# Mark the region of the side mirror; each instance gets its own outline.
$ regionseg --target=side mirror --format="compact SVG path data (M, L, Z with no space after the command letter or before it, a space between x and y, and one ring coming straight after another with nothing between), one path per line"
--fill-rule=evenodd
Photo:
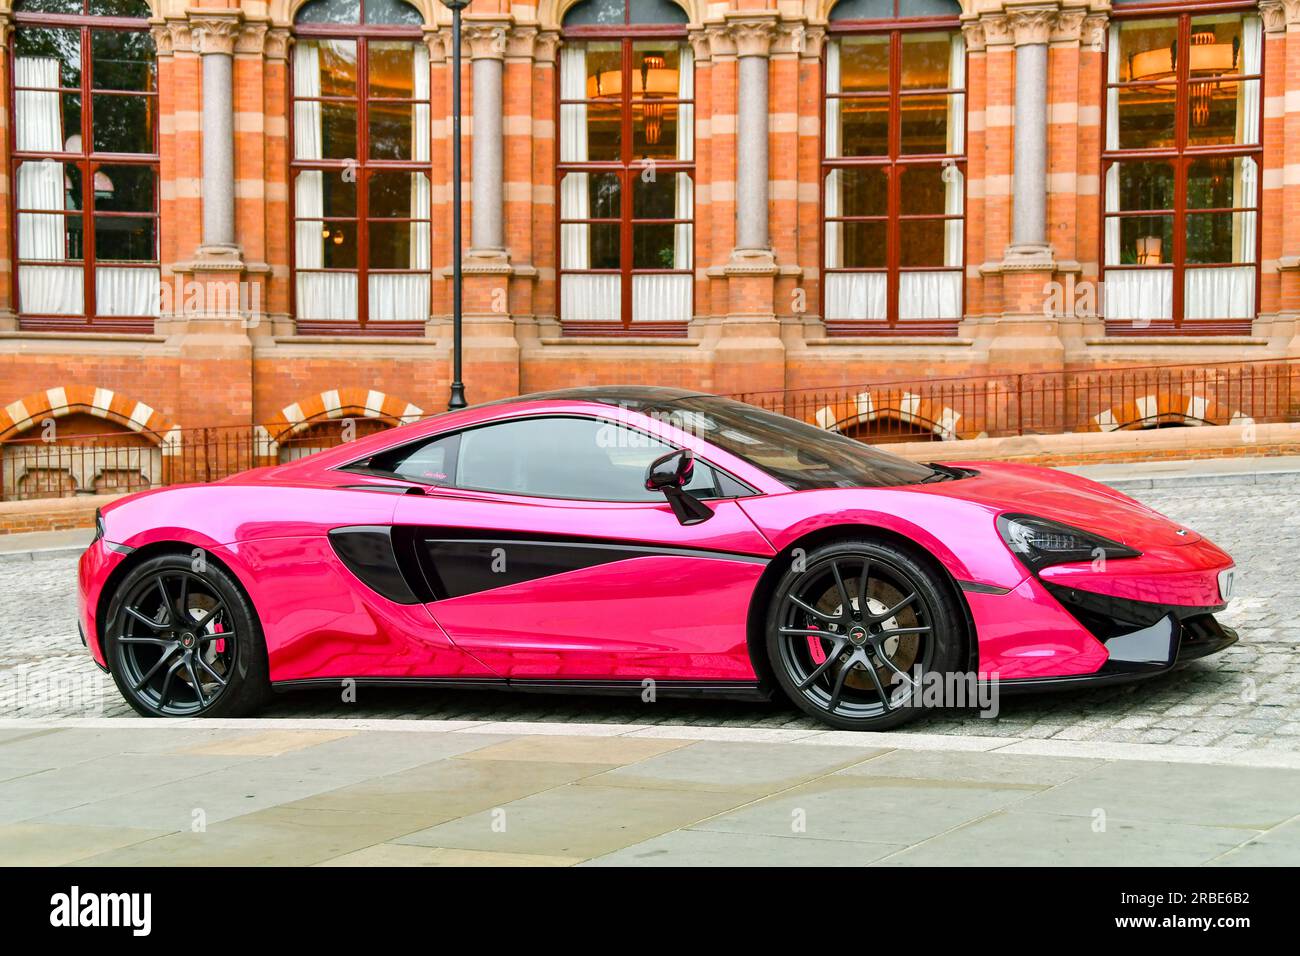
M694 472L694 455L690 449L682 449L665 454L652 462L647 471L645 485L646 489L652 491L658 490L664 494L679 522L684 526L699 523L712 517L714 512L702 502L685 492L684 488L690 483Z

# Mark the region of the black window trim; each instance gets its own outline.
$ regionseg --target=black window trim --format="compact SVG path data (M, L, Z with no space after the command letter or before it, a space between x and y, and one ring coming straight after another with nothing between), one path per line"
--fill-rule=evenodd
M632 505L659 505L658 501L620 499L582 498L504 491L499 489L477 488L458 484L453 481L446 484L433 484L395 473L366 467L366 463L376 456L407 447L420 446L448 438L456 438L452 460L454 476L460 436L467 432L481 428L539 419L574 419L600 422L628 429L680 451L682 447L650 433L644 428L595 413L543 412L524 414L475 423L456 430L437 433L337 466L333 470L391 479L440 490L453 490L520 498L578 502L587 501L609 504ZM729 471L696 454L696 460L732 481L745 491L741 494L712 496L698 499L702 501L725 501L762 496L762 492Z

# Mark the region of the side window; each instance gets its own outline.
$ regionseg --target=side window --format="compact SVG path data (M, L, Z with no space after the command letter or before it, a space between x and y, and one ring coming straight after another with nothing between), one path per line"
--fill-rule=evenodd
M437 486L451 485L454 473L459 435L440 437L421 444L408 445L376 455L365 462L353 466L368 471L394 475L419 483Z
M644 476L649 463L672 447L640 432L602 421L576 418L532 418L469 430L462 433L455 482L460 487L517 494L578 499L625 501L656 501L663 496L645 489Z

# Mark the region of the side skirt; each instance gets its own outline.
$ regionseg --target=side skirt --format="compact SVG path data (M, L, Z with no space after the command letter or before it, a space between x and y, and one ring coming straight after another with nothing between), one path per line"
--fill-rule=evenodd
M277 692L316 688L337 688L344 680L354 680L357 685L371 687L509 691L590 696L640 696L647 687L642 681L557 680L510 680L498 678L465 679L460 678L318 678L273 682L272 689ZM736 682L718 683L654 680L656 696L669 698L718 699L760 702L770 701L772 691L756 682Z

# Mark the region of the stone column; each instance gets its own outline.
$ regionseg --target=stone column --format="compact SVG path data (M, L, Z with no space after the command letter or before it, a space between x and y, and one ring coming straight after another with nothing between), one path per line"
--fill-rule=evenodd
M736 145L738 159L735 184L736 196L736 238L734 259L771 258L769 228L769 53L777 22L776 13L759 15L746 13L727 16L728 29L734 39L738 61L737 82Z
M1021 268L1050 269L1053 264L1053 250L1047 238L1047 194L1048 44L1058 13L1056 6L1009 6L1007 18L1015 43L1015 86L1012 194L1012 241L1006 252L1006 262Z
M497 21L468 21L463 28L471 59L472 107L472 138L471 195L472 208L470 256L477 258L506 258L503 219L503 62L506 52L508 23Z
M235 234L235 197L233 105L233 57L235 41L240 29L242 14L238 9L192 10L189 17L192 42L202 61L202 242L196 258L239 261L240 253Z

